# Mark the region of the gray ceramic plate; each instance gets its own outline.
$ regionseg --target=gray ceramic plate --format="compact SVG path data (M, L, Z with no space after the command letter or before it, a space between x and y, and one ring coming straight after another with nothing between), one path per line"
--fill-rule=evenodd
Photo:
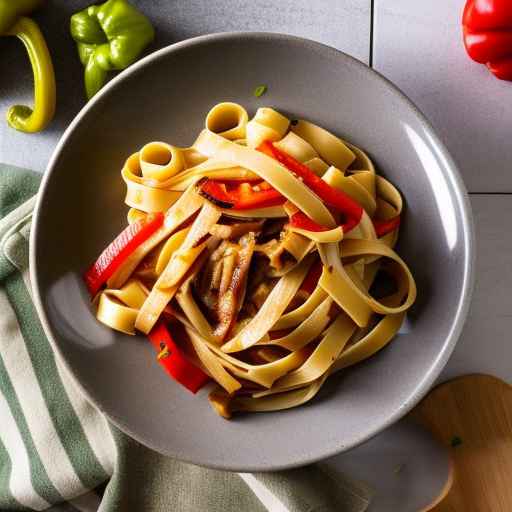
M31 256L36 303L48 335L87 396L123 430L156 451L198 464L239 471L272 470L305 464L353 447L400 418L424 395L445 364L455 344L467 312L471 292L474 249L470 209L462 181L448 153L421 114L392 84L353 58L318 43L287 36L253 33L212 35L185 41L154 53L122 73L80 112L63 136L45 175L35 215ZM407 204L399 250L415 274L420 296L408 319L405 331L387 348L364 364L331 378L318 397L308 405L284 412L247 415L225 422L210 409L204 389L195 397L168 379L159 368L150 345L141 337L129 337L111 331L95 321L80 274L127 221L123 201L124 185L118 173L125 158L150 140L164 140L188 146L202 127L205 114L212 105L223 100L241 102L252 113L258 106L271 105L295 117L310 119L368 150L382 172L402 190ZM269 87L262 98L253 97L253 89L261 83Z

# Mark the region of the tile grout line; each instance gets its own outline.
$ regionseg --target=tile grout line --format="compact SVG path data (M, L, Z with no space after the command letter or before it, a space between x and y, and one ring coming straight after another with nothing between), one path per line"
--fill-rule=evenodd
M369 54L369 67L373 68L374 39L375 10L375 4L376 0L370 0L370 31ZM508 192L499 192L495 191L487 192L474 192L468 191L468 196L489 195L504 195L502 196L512 195L512 191Z
M374 16L375 4L375 0L371 0L370 3L370 30L369 53L369 67L373 69L373 54L374 32Z
M471 196L476 195L474 196L483 195L497 195L508 196L512 196L512 192L500 192L491 191L487 192L468 192L468 195Z
M369 53L369 67L373 68L374 44L375 18L375 5L377 0L370 0L370 30ZM508 196L512 195L512 191L508 191L502 192L501 191L479 192L468 191L468 196L491 195L497 195Z

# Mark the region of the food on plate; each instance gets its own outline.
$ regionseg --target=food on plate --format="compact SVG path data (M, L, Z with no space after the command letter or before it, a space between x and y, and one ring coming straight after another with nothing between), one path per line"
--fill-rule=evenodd
M75 14L71 18L70 27L71 35L76 42L79 56L84 68L85 88L88 99L92 98L101 88L106 83L109 72L124 69L135 62L143 51L154 39L154 30L148 18L126 0L109 0L99 5L93 5Z
M7 112L7 121L10 126L20 131L31 133L43 130L53 118L55 112L56 92L55 77L51 58L44 38L38 26L28 15L43 4L44 0L0 0L0 36L17 36L24 45L28 53L34 76L34 109L24 105L13 105Z
M108 246L84 276L100 322L126 334L144 333L149 337L163 365L172 377L194 393L211 378L217 385L208 398L217 412L227 418L237 411L273 411L298 406L313 398L330 375L373 355L392 340L416 297L416 285L408 266L395 251L403 205L399 191L376 171L367 153L308 120L291 120L272 108L259 108L251 119L242 105L226 102L215 105L206 116L205 127L190 148L179 148L164 142L150 142L128 158L120 174L127 185L128 227Z

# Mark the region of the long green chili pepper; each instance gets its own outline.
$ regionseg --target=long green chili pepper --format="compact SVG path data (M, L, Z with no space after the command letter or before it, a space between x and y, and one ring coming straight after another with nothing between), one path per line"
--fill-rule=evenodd
M85 85L86 93L89 100L106 83L108 72L124 69L136 61L143 50L154 39L154 30L149 20L126 0L109 0L103 4L91 6L73 15L70 24L71 35L76 42L80 59L85 68Z
M10 126L18 130L32 133L44 129L52 119L55 112L56 94L55 77L51 58L43 36L39 28L35 22L26 16L43 4L43 0L0 0L0 36L17 36L26 47L34 74L34 109L24 105L14 105L7 111L7 120Z

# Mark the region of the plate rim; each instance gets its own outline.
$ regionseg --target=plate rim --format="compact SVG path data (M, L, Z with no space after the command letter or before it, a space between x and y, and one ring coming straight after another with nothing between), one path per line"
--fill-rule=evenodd
M420 123L432 140L434 151L445 160L444 167L460 212L463 233L465 238L462 290L452 324L441 351L432 362L428 371L418 382L401 404L387 419L354 442L347 445L340 442L335 447L296 455L287 462L275 465L265 460L249 466L239 466L222 462L203 461L171 452L163 454L186 462L210 468L237 472L276 471L294 468L319 461L356 447L378 434L403 417L426 395L445 366L456 345L468 314L474 288L476 255L474 221L468 193L455 161L427 118L400 88L376 70L342 51L322 43L297 36L271 32L238 31L214 33L193 37L164 47L149 54L121 72L111 80L90 100L79 111L63 133L58 142L47 165L37 194L36 205L33 213L30 237L29 265L34 304L45 333L52 347L86 399L100 411L119 429L143 445L161 453L161 449L149 438L142 438L129 427L117 414L107 411L95 400L93 390L88 388L78 379L52 331L39 284L37 256L38 236L43 197L50 181L53 170L70 136L75 128L99 100L126 78L155 61L168 54L193 46L234 39L243 40L265 40L272 39L309 47L337 58L341 57L369 75L373 75L414 112Z

